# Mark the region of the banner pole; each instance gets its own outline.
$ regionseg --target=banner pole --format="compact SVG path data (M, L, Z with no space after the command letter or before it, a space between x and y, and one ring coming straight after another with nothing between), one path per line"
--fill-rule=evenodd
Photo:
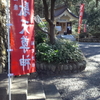
M9 96L9 100L11 100L11 81L10 68L10 31L9 33L10 29L10 20L9 16L10 18L9 11L9 0L6 0L7 4L7 27L8 41L8 84Z

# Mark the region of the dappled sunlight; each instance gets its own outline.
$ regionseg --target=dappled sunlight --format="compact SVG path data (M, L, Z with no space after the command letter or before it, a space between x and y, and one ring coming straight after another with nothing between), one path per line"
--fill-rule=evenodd
M87 47L100 47L100 43L92 43L94 42L90 43L84 42L85 43L81 42L78 44L83 47L89 46Z
M64 85L65 83L67 90L68 88L68 92L69 92L73 91L74 88L74 91L78 91L78 90L83 89L87 86L87 83L85 81L81 81L78 77L77 79L73 78L74 79L69 79L65 80L68 81L62 84ZM68 83L71 82L71 84Z
M94 76L95 76L96 72L97 73L99 72L97 70L93 70L91 67L91 71L89 68L89 70L87 69L85 73L85 76L89 78L89 77Z
M90 76L93 75L94 75L100 72L100 55L96 55L89 57L87 62L87 66L85 70L86 74L85 72L86 76L92 77Z
M98 55L94 55L88 58L89 60L94 59L95 61L99 61L98 63L100 63L100 59L100 54L96 54Z
M96 55L100 55L100 43L79 43L80 48L83 52L86 58L88 58L92 57Z
M80 98L84 98L82 100L98 100L99 96L98 96L100 92L99 92L97 88L93 87L92 88L88 88L84 91L79 94L80 95L74 96L76 97L72 99L75 100L80 100ZM95 93L96 90L96 95ZM94 92L94 90L95 90L95 91ZM87 93L87 94L86 95L86 93ZM97 98L98 99L96 99L96 98Z
M93 98L91 99L96 98L98 98L100 91L98 91L98 88L93 86L94 87L91 87L91 83L90 80L89 82L87 78L83 78L79 77L81 78L71 77L70 79L70 77L65 79L61 78L58 82L57 80L54 82L61 95L61 96L65 98L64 100L69 99L67 98L71 98L68 100L81 100L80 98L84 98L82 100L89 100L87 99L89 98ZM97 94L95 96L95 90Z
M91 71L95 73L98 72L98 67L94 67L98 65L94 63L93 63L89 64L87 64L87 66L85 70L85 71L89 71L87 72ZM92 73L91 72L91 74L92 74Z
M95 82L99 83L96 81L96 77L95 80L93 78L91 73L90 77L85 76L85 70L81 75L81 73L69 76L68 78L66 75L66 78L62 76L62 77L57 79L57 77L53 80L52 81L56 86L59 91L61 95L61 96L65 98L64 100L68 100L67 99L70 98L69 100L81 100L80 98L84 98L82 100L86 100L90 99L88 100L93 100L93 98L100 98L99 97L99 92L100 94L99 88L100 90L99 86L98 85L100 84L95 84ZM95 85L98 86L98 87L95 87ZM95 100L97 99L94 99Z

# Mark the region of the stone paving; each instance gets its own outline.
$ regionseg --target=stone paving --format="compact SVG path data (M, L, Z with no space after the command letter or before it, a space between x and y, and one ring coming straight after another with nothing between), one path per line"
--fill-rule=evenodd
M80 43L80 48L83 52L87 60L87 66L85 70L83 72L71 74L59 76L48 77L43 79L43 81L47 84L51 84L51 83L55 84L55 85L57 88L63 100L100 100L100 43Z

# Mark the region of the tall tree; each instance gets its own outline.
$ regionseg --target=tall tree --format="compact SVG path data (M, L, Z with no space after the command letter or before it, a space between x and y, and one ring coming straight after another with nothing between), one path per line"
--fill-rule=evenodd
M49 14L49 10L48 6L49 8L47 1L48 0L42 0L44 5L44 13L46 21L49 23L49 34L48 32L51 44L54 44L55 42L54 29L55 25L54 24L54 9L56 0L50 0L51 7L50 12L50 16Z

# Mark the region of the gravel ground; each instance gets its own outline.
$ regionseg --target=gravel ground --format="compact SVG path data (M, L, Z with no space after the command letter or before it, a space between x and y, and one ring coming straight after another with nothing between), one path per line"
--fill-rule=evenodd
M56 76L46 77L42 77L43 81L44 82L48 84L54 83L57 88L63 100L100 100L100 43L80 43L80 48L83 52L85 56L87 59L87 66L85 70L83 72L71 74Z

